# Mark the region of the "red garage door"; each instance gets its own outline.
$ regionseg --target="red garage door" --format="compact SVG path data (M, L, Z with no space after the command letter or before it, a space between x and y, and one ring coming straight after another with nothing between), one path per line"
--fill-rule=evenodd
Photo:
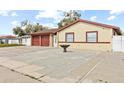
M49 46L49 35L42 35L41 38L41 46Z
M32 36L32 45L35 46L49 46L49 35L40 35L42 36L36 35L38 36Z
M41 45L40 44L40 40L39 36L32 36L32 45L37 46Z

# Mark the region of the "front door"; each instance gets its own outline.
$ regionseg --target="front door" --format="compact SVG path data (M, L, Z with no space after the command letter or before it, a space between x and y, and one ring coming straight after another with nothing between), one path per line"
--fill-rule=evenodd
M55 34L53 37L53 43L54 47L57 47L57 36Z

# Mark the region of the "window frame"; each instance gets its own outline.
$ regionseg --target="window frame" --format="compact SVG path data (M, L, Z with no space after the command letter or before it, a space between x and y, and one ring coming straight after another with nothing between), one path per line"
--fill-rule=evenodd
M86 34L86 42L89 43L98 43L98 31L87 31ZM89 42L88 39L88 33L96 33L96 42Z
M74 32L68 32L70 33L65 33L65 42L68 43L74 43L74 37L75 39L74 34ZM73 36L73 41L72 42L68 42L67 40L67 36L68 34L72 34Z

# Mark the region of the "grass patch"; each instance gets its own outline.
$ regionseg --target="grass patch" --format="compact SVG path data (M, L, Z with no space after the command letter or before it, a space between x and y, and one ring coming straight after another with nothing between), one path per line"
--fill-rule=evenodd
M8 47L21 46L25 46L21 44L0 44L0 47Z

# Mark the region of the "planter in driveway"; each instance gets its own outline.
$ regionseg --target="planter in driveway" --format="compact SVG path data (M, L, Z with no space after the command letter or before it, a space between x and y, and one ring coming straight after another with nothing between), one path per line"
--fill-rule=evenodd
M59 45L63 48L63 52L67 52L67 48L71 45Z

